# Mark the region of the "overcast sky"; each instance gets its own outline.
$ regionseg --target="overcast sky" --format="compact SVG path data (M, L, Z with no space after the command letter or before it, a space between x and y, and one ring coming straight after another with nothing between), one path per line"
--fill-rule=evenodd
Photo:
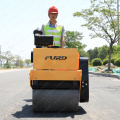
M94 47L98 47L108 43L106 41L98 38L92 39L89 37L90 31L80 25L84 23L84 21L82 18L78 17L73 17L73 13L78 12L76 11L81 11L81 9L85 9L90 7L90 0L0 0L0 43L2 52L9 51L11 51L13 55L17 55L16 54L21 56L23 60L26 59L30 59L30 54L34 47L34 43L33 30L37 28L37 27L41 28L42 24L48 22L49 18L48 17L48 11L49 7L54 6L58 7L59 13L57 20L60 23L64 25L65 29L65 30L82 32L84 37L81 42L86 45L88 46L84 49L87 51L89 49L93 49Z

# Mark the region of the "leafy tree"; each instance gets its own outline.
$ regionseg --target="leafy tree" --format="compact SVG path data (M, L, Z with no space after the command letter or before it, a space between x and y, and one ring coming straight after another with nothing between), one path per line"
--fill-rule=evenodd
M116 52L117 51L117 47L118 46L114 45L112 47L112 53Z
M27 68L31 62L31 60L29 59L25 59L25 63L27 64Z
M22 69L23 65L23 61L21 59L17 59L15 62L15 64L17 67L21 67Z
M97 47L96 46L93 50L94 56L94 58L98 58L98 52L99 52Z
M21 68L25 65L23 65L23 60L20 60L20 66Z
M89 9L84 9L80 11L82 12L75 12L74 15L75 16L81 17L85 19L86 23L81 26L83 26L87 27L89 30L94 31L90 34L91 38L99 37L107 41L109 44L110 49L109 50L109 55L108 70L110 70L110 61L111 57L112 49L113 44L118 42L120 34L119 32L118 25L118 20L116 16L118 13L118 11L116 9L116 2L113 0L103 0L105 1L97 0L91 0L91 5Z
M109 52L109 47L106 45L105 45L99 48L99 50L98 57L102 59L101 60L105 59Z
M99 52L97 47L95 47L92 51L91 49L86 52L89 54L90 61L93 59L98 57L98 52Z
M75 31L66 31L65 43L65 47L68 48L78 48L78 50L80 54L80 56L84 56L84 57L89 55L83 50L86 46L87 45L83 44L80 42L82 39L83 38L82 33Z
M89 49L91 50L88 50L87 52L89 56L90 62L94 57L93 58L94 54L93 56L93 50Z
M13 56L11 52L9 51L5 52L2 52L1 55L1 59L2 65L3 63L5 68L10 68L12 64L13 65L14 65L18 67L23 67L23 62L20 56L18 55Z
M117 47L117 51L120 51L120 43L118 43Z
M17 67L21 67L22 69L23 65L23 62L20 56L19 55L15 55L14 58L14 63Z
M78 51L80 55L80 57L89 57L88 53L86 52L82 49L78 49Z
M2 53L2 63L4 61L5 62L5 66L6 68L10 68L10 64L13 60L14 58L10 51L9 51Z

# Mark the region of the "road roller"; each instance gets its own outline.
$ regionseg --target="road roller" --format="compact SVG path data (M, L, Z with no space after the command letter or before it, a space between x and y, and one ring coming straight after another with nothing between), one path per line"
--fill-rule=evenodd
M55 36L47 35L42 35L40 31L34 31L34 45L36 46L31 53L31 61L33 64L33 69L30 70L30 85L32 89L32 101L33 111L36 112L73 112L77 111L80 102L88 102L89 100L89 86L88 65L88 58L84 57L80 57L79 53L77 48L61 48L58 46L54 46L54 42L53 37Z

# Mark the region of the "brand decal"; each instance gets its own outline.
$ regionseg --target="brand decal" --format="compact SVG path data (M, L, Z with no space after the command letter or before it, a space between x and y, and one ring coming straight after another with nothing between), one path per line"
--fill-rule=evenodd
M46 55L45 60L49 59L54 60L66 60L68 58L65 56L47 56Z

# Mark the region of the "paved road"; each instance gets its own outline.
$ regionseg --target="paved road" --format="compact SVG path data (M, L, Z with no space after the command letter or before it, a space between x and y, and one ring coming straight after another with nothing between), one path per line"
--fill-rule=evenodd
M104 77L100 76L90 75L90 99L89 103L81 103L80 102L78 111L74 113L33 113L32 110L32 91L30 87L29 86L29 70L22 70L18 71L13 71L4 73L0 73L0 120L40 120L72 120L70 119L77 120L120 120L120 80L115 78Z

